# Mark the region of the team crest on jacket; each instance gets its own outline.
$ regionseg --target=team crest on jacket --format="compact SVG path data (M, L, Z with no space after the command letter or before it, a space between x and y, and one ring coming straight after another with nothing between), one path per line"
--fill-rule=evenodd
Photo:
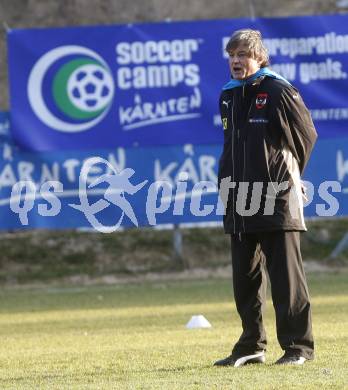
M223 129L226 130L228 126L227 123L227 118L222 118Z
M258 109L263 109L267 102L268 94L266 93L258 93L256 97L256 108Z

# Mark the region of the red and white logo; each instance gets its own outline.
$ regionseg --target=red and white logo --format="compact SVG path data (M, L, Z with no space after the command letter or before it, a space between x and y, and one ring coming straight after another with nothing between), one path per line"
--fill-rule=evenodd
M258 109L263 109L267 102L268 94L266 93L259 93L256 97L256 108Z

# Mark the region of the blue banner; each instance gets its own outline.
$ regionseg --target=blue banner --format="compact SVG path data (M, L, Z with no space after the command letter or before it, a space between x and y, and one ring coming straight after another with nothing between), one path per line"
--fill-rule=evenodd
M346 93L348 53L347 15L333 15L264 19L237 19L68 28L11 30L8 35L8 51L11 101L11 128L15 142L27 151L60 151L64 150L145 147L191 144L196 145L219 144L223 141L217 102L221 88L230 78L224 46L233 30L249 27L261 30L270 53L273 68L298 87L311 112L321 138L347 135L348 109Z
M121 227L152 226L171 224L221 222L223 211L216 189L218 162L223 145L192 145L127 148L123 147L85 151L44 152L38 153L24 152L15 145L5 131L8 121L8 114L0 114L0 217L0 229L47 228L72 228L83 227L94 228L103 232L113 231ZM348 138L319 139L305 174L308 201L304 211L307 217L348 215ZM85 171L85 180L81 180Z
M242 19L69 28L11 30L8 35L8 47L11 113L0 113L0 229L35 228L63 228L90 227L106 232L123 227L222 222L223 207L217 195L216 181L219 157L222 149L223 136L218 109L218 97L222 87L229 79L227 57L224 48L232 31L247 27L259 29L270 52L272 68L298 87L311 112L320 137L305 173L308 200L305 209L306 217L348 215L348 108L346 95L348 52L347 15L269 19Z

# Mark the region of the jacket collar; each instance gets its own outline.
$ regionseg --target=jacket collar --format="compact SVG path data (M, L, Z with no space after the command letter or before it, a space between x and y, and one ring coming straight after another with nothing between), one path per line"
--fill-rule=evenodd
M231 89L253 83L256 80L261 77L265 77L266 76L284 81L290 85L290 82L277 73L271 70L267 67L263 67L265 68L260 68L258 71L248 78L243 80L231 79L229 82L224 85L222 89L225 90Z

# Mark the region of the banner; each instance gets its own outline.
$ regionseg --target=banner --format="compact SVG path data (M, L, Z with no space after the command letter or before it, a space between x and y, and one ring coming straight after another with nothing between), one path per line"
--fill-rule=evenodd
M230 78L224 47L233 30L248 27L261 30L270 54L273 69L280 73L298 88L311 111L320 137L341 137L347 134L348 114L347 96L348 36L347 31L348 15L331 15L264 19L241 19L198 21L48 29L15 29L8 32L8 51L11 106L11 128L15 142L22 148L31 151L51 151L164 146L187 144L200 145L222 143L222 134L217 102L222 87Z
M216 185L218 163L222 145L193 145L126 148L121 147L88 151L40 152L42 153L22 152L1 129L5 129L9 117L5 114L0 114L0 164L0 229L47 228L73 228L82 227L93 228L102 232L110 232L122 227L151 226L166 224L195 224L211 222L222 222L223 208L218 197ZM348 216L348 146L347 138L319 139L305 173L308 200L305 210L306 217Z

